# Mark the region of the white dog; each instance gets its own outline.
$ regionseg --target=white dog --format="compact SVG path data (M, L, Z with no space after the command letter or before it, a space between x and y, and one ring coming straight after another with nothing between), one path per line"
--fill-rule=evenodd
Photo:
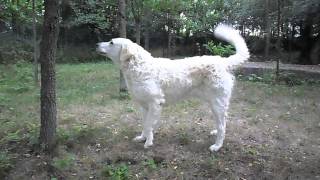
M209 103L213 116L216 121L217 130L211 132L217 134L216 143L210 146L210 151L217 151L222 147L225 135L226 121L226 116L234 82L234 77L230 71L234 66L246 61L249 57L248 49L244 40L237 31L230 27L225 25L219 25L214 32L215 36L228 42L234 45L237 53L227 58L216 56L200 56L187 58L180 60L173 60L162 58L155 58L140 46L127 39L121 38L115 38L108 42L104 42L98 43L98 51L112 60L115 64L119 65L123 73L130 93L136 105L140 106L143 117L143 129L141 134L133 139L136 141L145 141L144 147L147 148L153 145L153 131L159 119L163 105L174 103L189 97L198 98L203 101Z

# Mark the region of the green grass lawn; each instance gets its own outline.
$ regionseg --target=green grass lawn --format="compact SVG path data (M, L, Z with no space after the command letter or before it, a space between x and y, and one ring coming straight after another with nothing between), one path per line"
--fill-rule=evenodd
M112 63L107 62L103 63L70 65L68 64L56 66L57 91L58 123L59 123L58 134L61 141L71 141L74 136L80 136L91 128L86 125L90 119L88 116L93 116L95 108L113 109L114 114L121 114L116 110L120 110L122 104L128 104L126 100L120 100L118 93L119 70ZM38 142L39 123L40 95L40 90L33 81L32 64L18 64L16 65L0 66L0 145L1 149L0 164L0 176L5 173L7 169L12 168L14 162L9 161L10 157L17 158L18 154L12 152L11 148L22 146L29 148ZM84 106L88 107L92 106L92 113L86 110L82 110ZM78 118L69 114L76 113ZM70 109L73 113L68 113ZM1 159L2 156L6 158Z
M120 96L118 92L119 76L119 69L109 62L87 64L59 64L56 68L57 74L58 139L59 145L58 150L53 159L48 160L46 156L36 151L34 146L38 143L39 123L39 87L35 86L32 77L32 64L0 65L0 178L6 176L10 179L27 179L32 176L39 179L139 179L150 178L157 179L210 178L233 179L237 178L254 179L263 177L267 179L286 178L291 177L312 178L318 175L316 170L319 166L319 152L317 151L320 125L318 119L319 115L319 84L310 85L304 84L296 86L274 85L248 80L242 80L237 82L231 104L225 145L217 154L211 154L207 149L214 140L208 135L212 127L211 114L208 107L197 101L192 100L184 102L165 108L161 118L162 124L156 135L154 147L148 150L143 150L143 144L130 141L141 130L139 113L134 107L129 97Z
M97 64L62 65L57 65L56 69L57 89L57 105L59 111L63 111L73 105L78 106L84 105L88 106L95 105L93 106L100 105L107 106L117 101L118 101L117 87L118 81L118 71L111 63L101 63ZM32 64L18 64L20 65L6 66L0 66L0 85L1 131L0 139L3 139L8 133L12 133L24 127L29 123L39 123L39 104L40 92L39 87L35 86L32 77Z

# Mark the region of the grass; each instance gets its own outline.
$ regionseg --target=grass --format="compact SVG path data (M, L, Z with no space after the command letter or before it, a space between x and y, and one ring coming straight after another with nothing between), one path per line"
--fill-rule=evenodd
M313 129L318 115L318 83L272 84L270 75L241 77L235 90L230 113L233 120L229 122L226 144L222 151L222 155L211 155L206 151L212 141L206 134L211 130L210 109L198 101L190 100L165 108L163 112L163 122L155 140L155 147L145 151L142 144L134 143L130 140L142 129L137 125L141 116L132 103L128 94L118 94L119 71L113 64L106 62L74 65L60 64L56 66L57 86L58 126L57 133L60 151L47 163L54 168L54 172L42 172L36 164L43 164L42 155L33 150L33 146L38 143L39 125L39 88L34 85L32 78L32 64L0 65L0 176L7 175L21 177L31 172L49 173L48 177L55 177L59 179L73 179L73 177L104 179L172 179L176 178L180 179L197 178L196 174L201 178L207 179L216 176L226 179L234 179L238 176L230 171L244 170L241 166L249 168L245 174L252 174L254 166L254 158L262 159L266 156L272 156L272 150L273 144L268 144L267 149L259 146L248 135L264 133L265 143L277 141L279 134L266 133L278 123L291 123L283 129L303 129L301 123L306 123L309 132L316 134ZM24 162L35 162L24 169L18 166ZM247 119L246 127L241 127L241 119ZM241 148L242 144L250 143L249 147ZM264 160L266 166L275 162ZM237 165L232 164L232 159L238 159ZM231 132L244 133L248 134L232 134ZM250 140L238 142L246 138ZM229 146L236 150L228 150ZM240 176L243 180L247 176Z
M8 152L4 151L0 151L0 177L3 177L10 169L14 167L14 164L11 156Z
M61 65L56 68L58 69L57 76L57 87L58 103L64 105L79 103L85 102L90 104L95 103L103 104L108 103L111 97L118 97L117 91L118 77L118 69L109 63L90 64L70 65Z
M70 153L66 153L61 157L54 157L52 161L52 166L56 168L61 171L64 171L69 170L74 166L75 160L75 155Z
M102 169L102 176L108 178L110 178L112 180L125 180L129 179L129 171L128 166L124 164L121 164L117 166L108 165L106 166Z
M185 132L187 131L183 129L179 131L178 134L178 139L181 145L186 145L190 144L191 141L189 135Z
M153 160L155 159L148 159L146 160L145 160L144 164L143 162L144 166L145 166L151 170L153 170L157 169L157 165L155 161Z
M90 106L112 107L116 106L120 112L122 108L122 102L129 101L126 99L119 101L120 97L117 93L118 71L111 63L100 63L96 64L65 65L57 65L56 69L57 85L57 102L59 114L58 119L60 125L58 128L58 139L61 144L74 144L85 139L91 139L95 137L92 132L96 131L96 127L90 125L88 116L93 116L92 112L89 114L82 112L80 106L84 104ZM0 148L7 149L12 148L8 145L13 144L17 147L26 145L31 147L38 143L39 123L39 88L34 85L32 74L32 64L19 64L15 65L0 66ZM54 164L58 167L63 166L66 161L67 165L70 159L56 159ZM1 172L7 172L13 165L1 166ZM71 109L75 110L72 112L78 117L70 116L70 112L64 112L64 109ZM127 111L133 111L132 105L127 105ZM83 114L79 119L78 114Z

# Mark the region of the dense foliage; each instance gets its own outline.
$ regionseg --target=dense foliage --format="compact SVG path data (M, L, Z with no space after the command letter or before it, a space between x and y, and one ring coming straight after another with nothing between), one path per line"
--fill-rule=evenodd
M195 43L201 43L201 49L192 51L193 54L199 53L201 54L208 53L207 49L202 45L214 40L212 31L215 25L221 22L232 24L239 29L246 38L253 53L264 53L266 35L270 33L270 51L290 54L291 62L306 64L315 64L319 63L320 40L319 36L320 26L320 1L316 0L259 0L255 1L247 0L153 0L146 1L140 0L127 0L127 13L126 13L128 37L152 50L162 48L162 56L175 56L179 54L179 50L187 46L195 49ZM91 0L85 1L61 0L61 13L59 43L59 61L68 62L71 58L72 62L86 61L94 56L94 44L99 41L107 40L118 35L118 4L116 0ZM8 63L23 59L31 59L32 56L21 55L13 50L8 50L8 46L22 46L14 42L18 40L24 42L25 46L18 48L24 51L30 52L30 40L32 36L32 5L31 0L0 0L0 36L1 42L7 42L0 44L0 62ZM43 0L36 0L36 20L38 32L40 32L43 15ZM180 53L183 56L188 54Z
M209 41L208 43L204 45L210 52L210 53L214 55L218 55L223 57L227 57L235 53L235 50L233 46L231 45L223 45L220 43L217 44L212 41Z

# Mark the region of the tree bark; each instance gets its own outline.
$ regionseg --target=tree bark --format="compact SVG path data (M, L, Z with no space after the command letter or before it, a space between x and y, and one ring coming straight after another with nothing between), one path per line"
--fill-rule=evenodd
M141 44L141 40L140 42L141 36L141 21L139 20L135 20L136 30L135 34L136 38L136 42L139 46Z
M282 54L280 45L281 43L281 39L280 30L282 22L281 21L281 0L278 0L277 3L278 12L277 17L278 24L277 25L277 34L278 38L277 36L276 48L278 51L280 55L279 59L278 57L277 59L276 64L276 81L279 82L280 76L280 60Z
M119 36L122 38L126 38L126 19L125 15L126 7L126 1L124 0L118 0L119 10ZM126 92L127 90L127 88L125 80L121 71L120 69L120 92Z
M38 85L39 78L38 77L38 62L37 53L38 55L37 47L37 43L36 38L37 40L36 24L36 19L35 0L32 0L32 14L33 18L32 16L33 22L32 21L33 29L33 40L34 56L34 80L36 85Z
M125 0L119 0L119 17L120 15L119 20L119 36L123 38L126 38L127 34L126 36L126 18L125 14L126 8L126 4Z
M293 24L290 25L292 26L288 33L288 39L289 45L288 43L289 49L289 62L292 62L292 53L293 49L292 51L293 46L292 48L293 45L295 33L295 25Z
M266 23L266 29L265 40L266 38L265 45L264 54L265 58L268 58L269 56L270 43L271 29L269 14L269 0L265 0L266 5L265 9L266 7L266 13L265 17Z
M11 14L11 24L13 33L16 35L17 38L19 35L19 29L18 25L19 27L18 18L18 13L14 11L12 11ZM17 0L13 0L11 1L12 5L17 5L15 6L19 7L19 1Z
M146 28L144 34L144 48L148 51L150 48L150 35L149 30L150 29Z
M171 48L172 40L172 35L171 30L168 26L168 37L167 52L167 57L170 57L172 53L171 54L172 50Z
M57 112L56 107L56 101L55 80L56 82L55 73L55 59L57 44L59 25L59 1L53 0L45 0L44 2L45 10L42 34L43 34L41 42L40 56L41 70L41 99L40 97L41 105L41 117L40 140L40 145L45 151L50 152L54 149L56 142L56 131L57 121L56 116Z
M144 48L148 51L150 48L150 31L152 28L152 23L151 25L152 18L152 14L150 10L151 9L144 8L144 17L142 19L144 26Z

